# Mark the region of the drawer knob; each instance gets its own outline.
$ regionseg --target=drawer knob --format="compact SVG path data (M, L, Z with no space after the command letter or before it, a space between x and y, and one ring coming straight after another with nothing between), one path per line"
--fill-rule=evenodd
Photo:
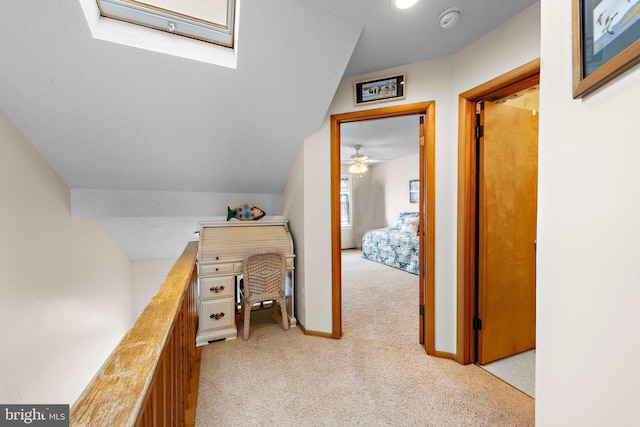
M225 313L223 312L219 313L215 313L210 315L210 318L213 319L218 320L224 317Z
M212 292L218 293L223 291L226 288L223 286L218 286L214 287L211 287L210 290Z

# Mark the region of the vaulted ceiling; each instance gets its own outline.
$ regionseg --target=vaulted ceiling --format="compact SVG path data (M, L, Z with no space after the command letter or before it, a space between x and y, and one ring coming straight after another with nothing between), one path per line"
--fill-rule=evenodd
M527 7L536 0L420 0L413 9L398 11L389 0L239 0L239 21L236 50L236 69L103 40L88 21L100 21L94 0L25 1L3 0L0 5L0 107L71 188L194 191L229 193L281 193L303 139L317 131L326 114L338 84L342 78L451 54ZM437 15L443 10L456 5L463 10L459 25L446 31L438 26ZM123 39L144 37L158 31L139 27L129 36L130 24L115 22L108 25ZM179 36L161 33L158 45L200 43L190 40L172 41ZM213 58L217 47L210 46Z
M454 53L535 2L531 0L420 0L412 9L400 11L387 0L237 0L239 24L234 50L99 16L96 0L57 0L45 1L1 0L0 5L0 107L71 189L73 216L95 218L131 261L175 259L193 237L200 221L222 213L218 206L251 200L276 216L282 209L278 205L294 161L305 138L318 132L342 78L370 73ZM393 159L415 148L415 126L399 126L408 131L409 144L398 142L398 125L389 120L372 125L353 124L342 130L347 159L353 152L352 146L367 140L362 152L377 159ZM454 6L462 8L462 17L455 27L444 30L437 23L440 12ZM405 151L389 150L389 131L394 133L394 148L404 147Z

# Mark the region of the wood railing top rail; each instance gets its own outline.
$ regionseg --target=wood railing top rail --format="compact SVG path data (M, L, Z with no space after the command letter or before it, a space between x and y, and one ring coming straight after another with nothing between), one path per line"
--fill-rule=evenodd
M167 276L161 287L132 327L97 373L71 409L70 426L127 426L134 425L146 400L155 371L191 279L197 258L197 242L190 242Z

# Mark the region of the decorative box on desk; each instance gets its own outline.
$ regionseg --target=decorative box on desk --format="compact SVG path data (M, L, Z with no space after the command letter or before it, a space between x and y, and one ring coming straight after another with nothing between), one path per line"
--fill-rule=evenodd
M237 287L242 274L242 264L245 254L252 249L277 248L285 252L287 269L286 290L287 309L291 326L296 326L294 295L294 251L293 242L288 227L288 220L282 217L267 217L254 221L225 220L201 222L198 256L198 274L199 278L198 307L199 318L196 345L201 346L215 340L237 338L236 317Z

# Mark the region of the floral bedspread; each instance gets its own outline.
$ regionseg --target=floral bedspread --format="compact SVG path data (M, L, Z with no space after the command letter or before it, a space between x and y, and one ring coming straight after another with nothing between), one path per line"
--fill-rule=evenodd
M405 232L393 227L385 227L387 228L372 229L364 233L362 241L362 257L374 261L397 268L401 269L413 274L419 274L419 238L415 232Z

